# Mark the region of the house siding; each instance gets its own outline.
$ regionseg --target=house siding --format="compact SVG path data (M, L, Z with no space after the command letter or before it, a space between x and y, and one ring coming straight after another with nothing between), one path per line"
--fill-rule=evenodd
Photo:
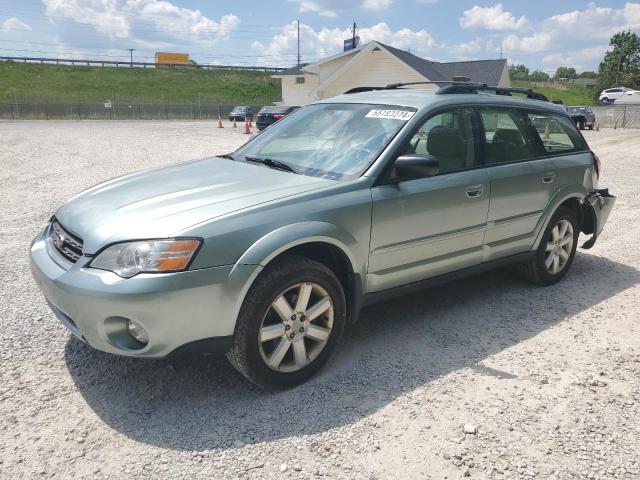
M398 61L387 52L382 50L380 51L366 53L345 71L325 88L319 90L318 94L319 98L328 98L341 94L354 87L363 86L384 86L391 83L402 82L410 82L425 81L423 77Z
M508 66L505 62L505 64L498 86L508 88L506 87L511 87L511 82L509 74Z
M279 104L290 106L304 106L315 101L316 100L315 96L311 96L310 92L318 86L318 77L315 75L305 75L305 84L296 84L296 76L281 77L282 87L282 102Z

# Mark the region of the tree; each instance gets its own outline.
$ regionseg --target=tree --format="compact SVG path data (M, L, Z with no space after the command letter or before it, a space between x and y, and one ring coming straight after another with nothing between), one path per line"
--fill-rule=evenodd
M520 64L518 65L509 65L509 71L510 79L515 80L528 80L529 76L529 69L524 65Z
M529 74L529 80L535 82L545 82L550 80L550 75L545 72L539 70L535 70Z
M624 86L632 88L640 88L640 38L636 33L629 31L623 31L615 34L611 37L609 44L612 48L606 52L603 61L599 64L598 80L595 94L598 96L600 91L608 88L619 86Z
M578 78L591 79L596 79L597 77L597 73L593 71L582 71L578 76Z
M562 79L574 79L578 77L576 70L572 67L568 67L562 66L557 68L555 75L555 79L557 80Z

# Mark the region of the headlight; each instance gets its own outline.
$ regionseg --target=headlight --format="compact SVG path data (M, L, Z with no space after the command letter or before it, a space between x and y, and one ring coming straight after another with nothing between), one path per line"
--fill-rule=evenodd
M173 272L185 270L201 244L201 240L193 239L178 239L174 240L150 240L121 243L110 246L104 250L91 262L89 267L111 271L124 278L129 278L139 273Z

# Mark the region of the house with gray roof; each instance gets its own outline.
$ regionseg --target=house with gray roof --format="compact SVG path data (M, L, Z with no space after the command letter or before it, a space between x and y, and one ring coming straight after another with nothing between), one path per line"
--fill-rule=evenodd
M506 59L449 62L445 63L427 60L407 52L376 41L372 41L355 49L349 50L313 63L299 65L272 76L282 80L282 95L281 104L303 106L320 99L333 97L353 88L366 86L373 87L402 82L446 81L458 76L468 77L471 81L509 88L510 82ZM433 89L439 88L433 84L425 84L418 88Z

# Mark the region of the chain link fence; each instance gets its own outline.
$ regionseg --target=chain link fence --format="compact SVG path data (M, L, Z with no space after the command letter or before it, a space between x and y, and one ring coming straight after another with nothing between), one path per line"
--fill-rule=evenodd
M603 127L630 128L640 128L640 105L614 105L608 106L599 106L593 107L596 119L596 123Z
M219 116L226 118L235 105L172 104L84 103L32 102L0 102L0 119L35 119L68 119L111 120L201 120L215 120ZM250 105L255 116L262 105Z
M0 119L75 119L114 120L201 120L215 120L219 116L226 118L235 105L187 104L175 104L171 103L161 104L115 103L108 104L102 103L25 102L24 102L0 102ZM602 127L633 128L640 128L640 105L593 106L597 123ZM262 105L249 105L252 109L255 116Z

